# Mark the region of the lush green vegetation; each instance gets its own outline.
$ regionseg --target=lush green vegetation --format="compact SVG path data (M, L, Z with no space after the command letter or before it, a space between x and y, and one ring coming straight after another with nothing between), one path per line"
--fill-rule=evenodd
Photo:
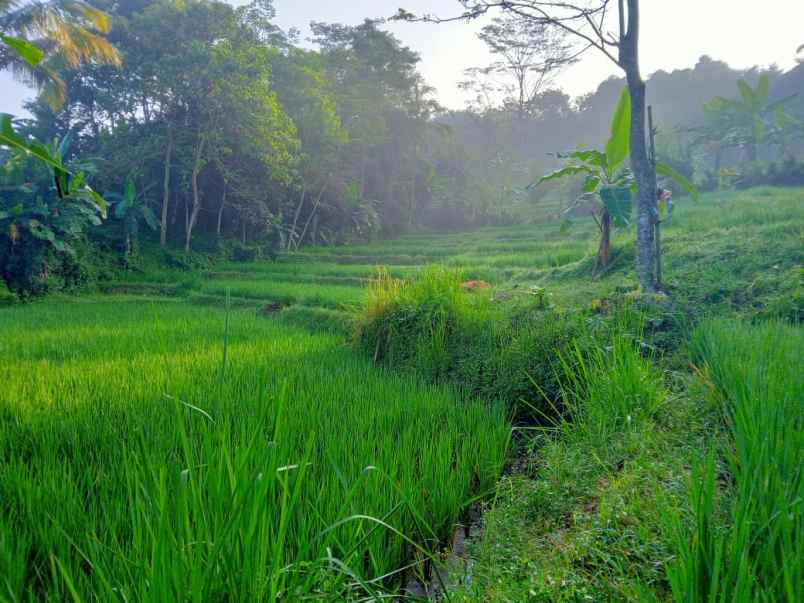
M800 327L748 327L710 323L696 330L688 358L687 327L708 314L801 321L801 190L756 189L680 203L665 229L667 281L673 297L629 296L636 285L630 269L631 239L615 237L610 268L593 279L595 225L578 221L566 237L556 223L487 229L466 235L410 235L385 244L306 250L271 261L218 263L204 269L127 271L102 285L116 296L59 299L3 308L2 487L2 571L15 598L63 598L68 592L108 594L117 587L136 599L190 593L258 597L281 591L340 597L401 587L402 573L371 582L444 546L474 496L491 493L504 461L511 413L517 415L515 461L486 507L483 537L472 538L467 584L452 591L457 600L573 600L578 597L692 599L715 583L716 593L736 593L733 557L744 549L731 525L788 516L750 560L753 583L782 599L795 591L801 515L795 506L800 409L794 363L801 349ZM787 424L774 447L758 451L760 461L731 459L732 440L750 442L751 434L739 430L768 420ZM743 509L744 468L760 462L777 488ZM752 403L774 399L779 412L760 417ZM461 284L467 279L487 279L492 288L466 292ZM464 392L423 385L421 378L455 385ZM355 326L361 354L344 348ZM413 564L423 581L437 582L439 576ZM254 487L270 499L271 506L257 506ZM702 368L697 377L687 372L690 361ZM788 573L769 576L767 567L785 568ZM790 464L774 469L774 453ZM199 540L226 546L197 548ZM255 483L258 473L278 478ZM550 265L559 249L567 258ZM391 263L378 279L377 265Z
M697 469L692 489L694 518L690 534L681 531L677 560L671 572L672 586L680 600L759 600L796 601L804 598L804 577L801 560L804 555L804 514L801 509L804 492L802 469L804 462L804 377L801 370L801 353L804 348L804 331L781 322L752 326L720 320L703 323L693 334L691 344L694 357L702 367L701 378L711 387L710 397L722 417L727 432L720 450L715 449L706 457L696 459ZM725 483L719 482L716 465L722 460L730 478Z
M349 591L369 593L399 582L400 576L380 579L445 542L471 497L490 491L504 461L509 430L502 405L472 401L447 390L379 371L326 335L307 334L246 312L201 308L178 302L118 298L85 300L5 309L0 316L3 391L0 400L0 575L4 600L63 600L72 596L137 600L212 599L225 595L241 601L310 596L340 601Z
M801 601L804 596L804 382L799 365L804 354L804 145L804 67L737 70L704 56L693 69L640 76L640 0L582 2L462 0L460 19L491 17L478 32L493 62L468 70L462 88L478 95L463 111L445 111L418 70L421 57L372 19L353 25L312 22L312 47L276 25L273 0L256 0L238 7L216 0L44 0L0 0L0 69L9 68L39 90L28 121L0 113L0 550L0 601L369 601L438 598L460 601ZM583 53L579 44L608 56L625 75L576 100L551 87L555 76ZM439 22L401 9L392 20Z

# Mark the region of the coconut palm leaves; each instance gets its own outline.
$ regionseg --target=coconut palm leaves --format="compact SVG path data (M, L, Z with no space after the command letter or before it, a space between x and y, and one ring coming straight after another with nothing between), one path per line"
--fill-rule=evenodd
M85 63L92 62L116 65L120 64L120 58L116 50L103 36L110 30L110 21L105 13L79 0L53 0L45 2L20 2L16 0L0 0L0 40L0 69L9 69L21 80L36 87L47 101L55 108L64 102L66 92L64 83L58 73L59 69L66 67L75 68Z

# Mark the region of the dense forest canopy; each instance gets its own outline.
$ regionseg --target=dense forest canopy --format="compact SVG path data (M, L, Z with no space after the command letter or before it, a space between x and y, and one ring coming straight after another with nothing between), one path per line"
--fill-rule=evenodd
M120 204L94 238L133 255L141 226L153 227L152 239L189 250L206 249L225 239L262 247L272 253L305 245L346 243L422 229L458 229L523 220L531 206L550 196L550 186L528 187L562 162L558 154L580 147L595 147L607 138L610 115L625 84L613 76L584 97L572 98L554 85L554 77L578 59L572 40L559 32L498 17L479 33L495 61L468 71L464 85L477 96L464 110L444 110L418 69L421 57L372 20L356 25L312 22L310 41L276 26L272 0L257 0L239 8L213 0L94 0L90 5L109 16L105 37L115 55L73 61L49 60L28 79L43 83L43 94L27 107L34 117L19 123L25 133L43 141L61 141L66 160L86 171L94 189L113 200L128 186L129 202ZM763 182L796 184L803 179L801 125L804 120L804 64L784 74L774 67L739 70L704 55L693 68L651 74L646 90L658 125L659 157L705 189ZM768 88L756 112L717 102L742 98L739 84ZM26 168L13 162L4 167L4 191L26 182ZM47 82L57 82L64 95L55 102ZM779 120L775 105L784 98L784 120ZM762 131L750 142L744 131L757 132ZM581 184L569 182L570 194Z

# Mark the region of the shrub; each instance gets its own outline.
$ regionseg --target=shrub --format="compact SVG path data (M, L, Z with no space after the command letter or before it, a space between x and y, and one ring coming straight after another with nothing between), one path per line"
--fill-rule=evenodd
M245 263L253 261L257 259L259 250L257 248L244 245L240 243L237 243L232 246L231 257L232 261Z
M385 269L370 283L364 315L357 322L356 344L377 361L393 367L411 369L432 380L450 382L487 399L502 399L508 402L513 413L520 420L531 422L551 413L559 396L560 354L569 350L583 330L583 321L579 315L569 315L531 304L516 307L516 311L494 302L490 290L465 291L462 286L462 272L432 265L410 280L393 279Z

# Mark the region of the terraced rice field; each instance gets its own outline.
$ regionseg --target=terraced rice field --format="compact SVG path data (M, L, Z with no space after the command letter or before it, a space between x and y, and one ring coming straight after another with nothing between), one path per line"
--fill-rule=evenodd
M492 490L505 460L510 430L503 401L481 401L380 368L351 349L343 335L364 300L364 285L382 265L400 279L414 274L431 262L462 269L466 279L483 279L511 297L536 285L545 288L552 303L571 309L613 292L633 289L632 238L617 233L611 272L591 277L596 244L593 224L580 224L565 235L556 222L446 235L413 235L379 244L309 249L272 261L220 264L205 272L149 271L103 285L115 295L52 298L42 302L0 308L0 564L0 601L108 600L341 600L395 590L451 537L455 524L472 502ZM699 206L684 203L665 228L666 274L675 302L725 313L734 310L753 316L800 317L802 191L761 190L706 196Z

